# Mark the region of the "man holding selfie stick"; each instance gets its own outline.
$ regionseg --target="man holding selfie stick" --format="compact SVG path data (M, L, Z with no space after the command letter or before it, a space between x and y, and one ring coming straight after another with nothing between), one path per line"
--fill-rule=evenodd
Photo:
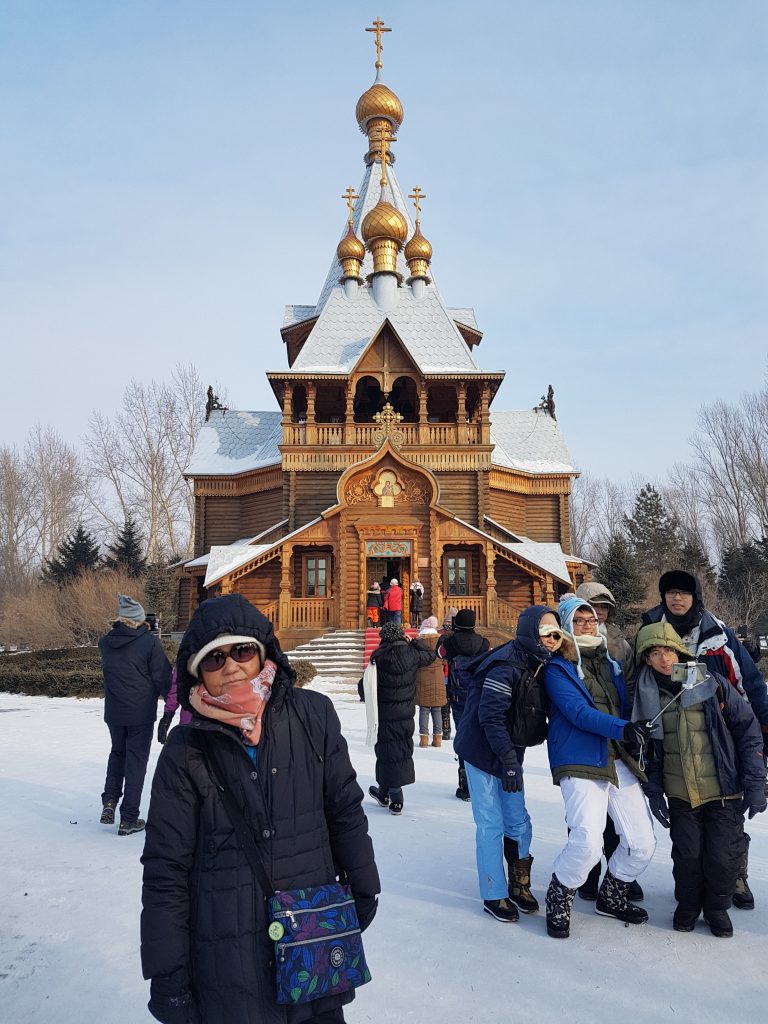
M672 626L688 652L707 665L710 672L725 679L745 697L760 725L763 741L763 757L768 749L768 691L765 680L752 659L733 631L705 609L699 580L690 573L680 570L671 570L662 575L659 582L660 604L645 613L642 619L642 625L666 622ZM745 834L745 847L740 865L733 905L739 909L754 909L754 897L748 885L748 856L749 836Z

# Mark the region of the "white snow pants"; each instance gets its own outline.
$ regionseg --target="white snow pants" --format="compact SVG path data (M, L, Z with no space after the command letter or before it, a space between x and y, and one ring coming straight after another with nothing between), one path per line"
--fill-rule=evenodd
M601 858L606 816L609 812L620 840L619 846L608 862L608 868L613 876L623 881L634 881L645 869L652 858L656 845L650 812L639 782L622 761L616 760L615 765L618 787L607 781L566 777L561 780L560 787L565 804L566 821L570 831L567 844L555 860L553 870L558 880L566 887L576 889L585 882L590 870Z

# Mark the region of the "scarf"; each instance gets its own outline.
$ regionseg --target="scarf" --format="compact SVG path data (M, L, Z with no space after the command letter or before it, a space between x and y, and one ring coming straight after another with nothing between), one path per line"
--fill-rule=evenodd
M262 718L266 705L271 695L271 687L277 671L277 665L267 658L260 673L254 679L226 685L223 693L219 696L212 696L201 682L192 688L189 697L190 704L200 715L239 728L246 743L252 746L258 745L261 736Z
M597 635L586 634L574 635L573 638L579 648L586 650L597 650L602 646L607 644L606 639L602 634L598 633Z
M681 616L672 614L664 601L662 601L663 613L664 620L671 624L680 637L684 637L700 624L704 609L702 602L694 597L694 603L687 613Z

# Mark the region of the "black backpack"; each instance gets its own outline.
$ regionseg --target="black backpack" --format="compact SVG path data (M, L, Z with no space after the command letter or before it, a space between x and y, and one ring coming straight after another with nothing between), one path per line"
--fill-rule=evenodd
M475 655L466 656L456 655L448 663L448 674L446 680L447 695L450 702L463 708L466 701L468 686L472 674L467 667L477 659Z
M543 743L547 737L548 700L541 674L541 664L533 671L522 663L512 662L513 667L520 673L519 683L513 687L512 702L507 714L507 724L513 746L530 747Z

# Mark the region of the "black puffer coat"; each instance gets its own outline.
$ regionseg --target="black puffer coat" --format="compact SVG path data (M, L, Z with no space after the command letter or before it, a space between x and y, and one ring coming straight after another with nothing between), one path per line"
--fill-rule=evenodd
M289 1008L276 1005L272 941L267 936L266 895L257 883L207 769L203 748L215 745L218 759L258 843L264 863L276 890L328 883L340 877L349 883L356 898L363 928L372 919L380 886L366 819L361 806L362 797L333 705L323 694L293 688L291 672L266 619L240 597L234 595L205 602L193 618L178 655L180 701L187 707L191 679L185 669L189 655L220 634L255 636L280 667L263 718L256 764L248 755L237 730L193 713L192 724L172 730L161 754L154 777L143 859L142 965L145 978L153 979L151 1008L160 1021L177 1022L180 1001L188 991L203 1024L297 1024L352 1000L351 993Z
M109 725L122 726L142 725L156 721L158 700L167 696L171 683L171 666L157 637L144 625L134 629L117 620L109 632L100 638L98 645L102 663L105 690L104 719Z
M416 684L416 675L418 668L432 663L436 656L435 651L419 640L400 640L393 643L383 643L372 653L371 660L375 662L377 670L378 715L379 719L378 738L375 747L377 784L387 788L395 788L414 783L413 744Z

